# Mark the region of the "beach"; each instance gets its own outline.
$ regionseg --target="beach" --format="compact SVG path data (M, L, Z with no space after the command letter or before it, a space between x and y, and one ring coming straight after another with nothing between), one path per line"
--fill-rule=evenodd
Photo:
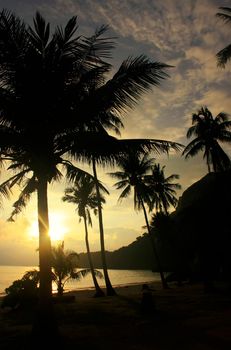
M146 350L150 349L161 350L175 349L182 350L222 350L231 348L231 295L222 290L209 294L204 292L203 286L199 284L190 285L186 284L180 287L172 284L170 289L163 290L158 282L148 284L153 290L154 305L147 312L143 312L141 305L141 295L142 286L138 284L120 286L115 288L117 295L110 297L94 298L94 289L82 290L65 294L66 297L71 295L75 297L73 302L55 303L55 310L63 342L61 348L68 349L121 350L125 349L138 350ZM26 343L31 327L32 316L29 309L26 313L19 310L12 311L1 309L0 316L0 349L28 349Z

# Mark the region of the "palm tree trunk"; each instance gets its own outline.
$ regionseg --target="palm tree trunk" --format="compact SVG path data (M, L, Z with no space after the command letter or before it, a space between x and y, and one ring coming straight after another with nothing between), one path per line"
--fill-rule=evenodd
M96 291L95 296L96 297L104 296L104 292L103 291L100 287L97 280L96 276L95 276L93 264L91 255L90 250L89 242L88 237L88 231L86 217L85 213L84 214L85 235L85 240L87 251L88 258L91 272L93 281L95 288Z
M107 269L106 257L105 252L104 236L103 221L101 204L100 197L100 193L99 188L97 175L96 168L95 159L93 159L93 172L95 180L96 192L98 199L98 209L99 225L100 235L101 253L102 265L103 269L106 287L107 293L108 296L112 296L116 294L116 293L110 281Z
M158 270L160 274L162 285L163 288L165 289L169 288L167 283L164 277L164 275L160 261L156 248L155 242L151 233L150 227L148 219L146 210L144 204L143 200L141 198L141 202L144 214L146 224L148 231L149 236L152 246L155 258L157 265Z
M38 176L38 183L37 195L38 203L38 215L39 237L39 260L40 278L39 295L38 310L35 321L32 328L32 337L39 337L40 340L48 338L48 340L54 338L58 333L58 327L55 321L52 299L52 285L51 262L51 243L49 235L48 203L47 194L47 180L42 176Z
M40 300L48 304L52 296L52 290L51 267L51 243L49 233L49 223L48 212L47 189L47 182L41 179L38 184L38 215L39 237L39 255L40 277L40 291L39 289L40 296Z

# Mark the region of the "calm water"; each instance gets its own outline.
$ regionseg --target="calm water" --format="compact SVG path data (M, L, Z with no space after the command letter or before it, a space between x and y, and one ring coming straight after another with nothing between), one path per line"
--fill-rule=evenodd
M138 283L142 283L154 281L160 281L159 274L153 272L149 270L112 270L108 270L111 283L115 286ZM25 272L36 268L35 266L0 266L0 294L5 294L5 288L9 287L14 280L21 279ZM65 291L68 291L80 289L86 289L94 287L91 276L90 274L78 281L70 281L66 283L65 287ZM98 279L99 285L105 286L104 279ZM100 268L99 271L104 272Z

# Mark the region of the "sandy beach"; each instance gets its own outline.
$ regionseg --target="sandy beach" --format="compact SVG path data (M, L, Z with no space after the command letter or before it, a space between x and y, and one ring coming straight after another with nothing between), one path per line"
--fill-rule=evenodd
M126 349L137 350L146 350L150 349L161 350L169 350L174 349L183 350L216 350L231 349L231 295L226 293L222 290L209 294L204 293L203 286L199 284L192 285L186 284L179 288L173 284L170 289L163 290L158 282L149 285L153 290L154 305L147 312L143 312L141 305L141 284L116 287L117 296L110 297L94 298L94 290L82 290L65 294L75 296L75 302L66 303L55 303L55 309L61 333L64 340L63 349L69 349L120 350ZM31 311L23 312L19 310L12 311L1 309L0 316L0 349L29 349L25 345L31 326Z

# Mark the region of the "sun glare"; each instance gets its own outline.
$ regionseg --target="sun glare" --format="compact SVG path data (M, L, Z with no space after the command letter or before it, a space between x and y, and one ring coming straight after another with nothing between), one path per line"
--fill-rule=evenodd
M49 233L52 241L54 241L63 240L66 230L63 223L63 217L59 214L55 213L51 213L49 216L50 228ZM31 225L29 232L29 235L32 237L37 238L39 235L38 228L38 224L37 220L34 220Z

